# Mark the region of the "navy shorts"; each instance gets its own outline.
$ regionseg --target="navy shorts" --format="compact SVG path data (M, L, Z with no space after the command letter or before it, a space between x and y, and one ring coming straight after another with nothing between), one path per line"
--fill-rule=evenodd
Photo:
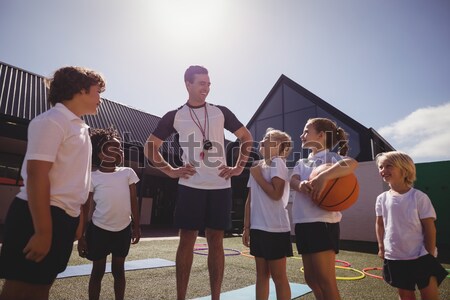
M33 284L48 285L53 283L58 273L64 271L66 267L72 252L75 234L79 221L79 217L72 217L65 213L65 211L55 206L51 206L52 228L52 242L50 250L46 257L42 261L37 263L30 260L26 259L23 250L31 237L34 233L34 228L30 211L28 206L28 202L16 197L13 201L9 209L5 222L3 243L0 256L0 278L4 278L8 280L15 280Z
M110 254L116 257L121 257L125 258L129 252L132 234L131 233L131 225L129 225L124 229L120 231L115 232L106 230L99 227L92 223L92 220L88 226L86 233L87 252L86 257L88 260L95 261L105 258Z
M338 223L314 222L310 223L297 223L295 226L296 243L297 249L299 254L307 254L316 253L329 250L333 250L336 254L339 253L340 227Z
M275 232L277 233L253 229L250 229L250 254L256 257L263 258L267 260L274 260L293 256L292 244L290 237L290 232Z
M207 228L219 230L226 230L231 228L231 218L232 196L231 188L214 190L197 189L178 184L178 194L174 217L174 224L176 228L192 230L203 230Z
M433 276L437 278L438 285L445 279L448 273L441 265L435 257L429 254L428 254L413 260L384 260L383 271L383 276L385 281L392 286L401 289L415 291L416 284L419 290L428 287L430 277Z

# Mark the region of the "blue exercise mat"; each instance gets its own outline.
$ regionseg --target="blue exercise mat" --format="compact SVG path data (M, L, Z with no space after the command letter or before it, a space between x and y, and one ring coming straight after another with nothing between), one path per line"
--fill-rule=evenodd
M220 298L223 300L244 300L255 299L255 285L251 285L243 288L222 293ZM291 298L294 299L309 293L312 291L307 285L303 284L293 283L289 283L291 290ZM272 280L270 280L270 285L269 300L276 300L276 295L275 286ZM211 299L210 295L205 297L191 299L193 300L209 300Z
M126 271L130 270L134 270L152 268L157 268L175 266L174 262L168 260L157 258L152 258L148 259L128 261L125 261L125 269ZM77 276L90 275L92 268L92 264L82 264L84 265L68 266L64 272L58 274L57 278L64 278ZM106 265L105 273L111 272L111 263L108 262Z

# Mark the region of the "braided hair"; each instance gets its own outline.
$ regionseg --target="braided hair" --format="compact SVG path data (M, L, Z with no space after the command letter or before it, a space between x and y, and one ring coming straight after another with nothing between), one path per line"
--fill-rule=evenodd
M112 127L106 129L98 128L94 128L90 130L90 134L92 146L92 161L94 166L100 166L101 162L100 157L99 159L99 154L103 152L103 148L106 143L112 139L116 139L120 140L120 137L118 131Z

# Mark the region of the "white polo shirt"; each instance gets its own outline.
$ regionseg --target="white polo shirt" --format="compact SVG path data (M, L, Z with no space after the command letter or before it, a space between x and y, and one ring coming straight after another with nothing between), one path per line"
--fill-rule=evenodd
M79 216L80 212L80 207L87 200L91 178L91 162L92 148L88 130L89 126L80 118L71 112L67 107L58 102L54 107L38 116L31 121L28 128L28 140L27 149L22 168L21 173L24 183L16 197L24 200L28 200L27 188L27 166L28 160L35 160L52 162L53 165L49 173L50 183L50 205L58 207L64 210L69 215L73 217Z

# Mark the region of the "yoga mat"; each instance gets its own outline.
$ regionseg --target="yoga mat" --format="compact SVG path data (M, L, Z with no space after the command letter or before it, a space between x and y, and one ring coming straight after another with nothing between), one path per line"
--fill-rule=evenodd
M255 299L255 285L251 285L243 288L222 293L220 298L223 300L244 300ZM307 285L303 284L293 283L289 283L291 290L291 298L294 299L304 295L312 291ZM275 286L272 280L270 280L270 285L269 300L276 300L276 295ZM210 295L205 297L191 299L193 300L209 300L211 299Z
M132 270L152 268L159 268L164 267L175 266L174 262L168 260L157 258L152 258L148 259L128 261L125 261L125 270L127 271ZM68 266L64 272L58 274L57 278L64 278L77 276L90 275L92 268L92 264L82 264L84 265ZM106 265L105 273L111 272L111 264L109 261Z

